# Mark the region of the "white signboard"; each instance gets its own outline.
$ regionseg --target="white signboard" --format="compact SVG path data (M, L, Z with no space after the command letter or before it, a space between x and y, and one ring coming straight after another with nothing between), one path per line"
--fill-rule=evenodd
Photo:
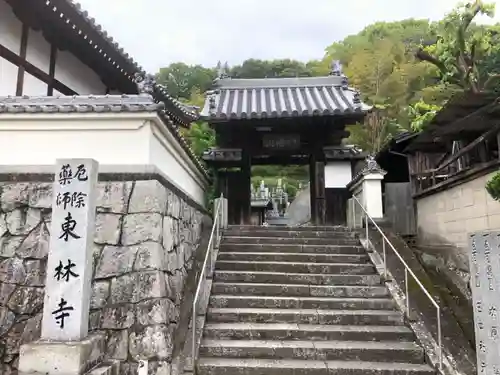
M67 341L77 341L87 337L91 289L92 267L92 244L95 230L96 188L98 169L98 163L91 159L68 159L57 161L53 190L52 217L50 247L48 258L43 317L41 338L46 340Z

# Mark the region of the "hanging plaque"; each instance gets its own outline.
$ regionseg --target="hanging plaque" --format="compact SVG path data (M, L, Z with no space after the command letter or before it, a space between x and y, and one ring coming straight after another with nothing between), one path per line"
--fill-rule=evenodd
M301 144L300 141L300 136L296 134L265 134L263 137L263 146L265 149L282 150L293 150L300 149Z

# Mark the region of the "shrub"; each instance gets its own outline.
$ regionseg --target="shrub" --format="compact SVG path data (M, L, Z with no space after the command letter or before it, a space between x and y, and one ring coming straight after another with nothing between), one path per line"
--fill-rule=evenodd
M487 191L494 200L499 201L500 199L500 172L498 172L487 182L486 187Z

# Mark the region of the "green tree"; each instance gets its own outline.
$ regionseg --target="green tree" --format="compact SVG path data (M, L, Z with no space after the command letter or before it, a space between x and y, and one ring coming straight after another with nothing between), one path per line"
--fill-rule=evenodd
M216 76L216 72L215 68L206 68L200 65L194 65L190 66L181 62L171 64L167 67L160 69L157 78L158 83L164 84L172 96L177 98L189 100L194 89L196 89L200 92L203 93L210 88Z
M479 15L486 15L493 18L495 8L493 3L486 3L480 0L476 0L465 4L461 4L445 16L442 21L434 25L434 31L436 35L436 42L419 48L416 55L420 60L428 62L435 66L442 82L458 86L462 89L476 93L488 88L498 74L492 74L481 67L482 63L490 57L492 52L498 57L498 46L497 27L483 27L473 24L474 18Z
M233 78L263 78L286 77L303 77L312 75L310 69L303 63L295 60L287 59L270 60L270 61L254 59L248 59L241 64L233 67L230 72L230 76Z
M410 125L411 130L415 132L421 132L433 118L435 115L442 107L437 105L429 104L421 100L409 106L407 110L408 112L408 118Z

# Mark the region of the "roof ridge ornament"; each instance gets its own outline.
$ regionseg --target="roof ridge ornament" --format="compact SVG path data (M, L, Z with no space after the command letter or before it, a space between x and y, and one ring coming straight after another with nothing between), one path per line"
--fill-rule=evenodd
M342 76L343 74L342 69L342 65L340 61L341 60L333 60L331 64L331 66L330 75L335 76Z
M380 166L375 159L375 157L371 154L366 157L365 161L366 165L365 166L362 170L361 173L364 175L372 173L379 173L385 175L387 172L380 167Z
M229 74L229 70L230 70L227 60L223 65L220 60L219 60L216 67L217 71L217 76L216 81L228 78L230 78Z
M343 67L340 61L341 60L333 60L331 64L331 68L330 75L333 76L341 77L341 85L344 90L346 90L349 88L348 85L348 80L347 76L343 73Z
M138 72L134 74L134 83L136 84L139 96L140 95L153 95L155 86L156 86L156 82L155 78L152 74L148 74L144 72Z
M361 104L361 99L359 91L355 90L353 96L353 103L359 105Z

